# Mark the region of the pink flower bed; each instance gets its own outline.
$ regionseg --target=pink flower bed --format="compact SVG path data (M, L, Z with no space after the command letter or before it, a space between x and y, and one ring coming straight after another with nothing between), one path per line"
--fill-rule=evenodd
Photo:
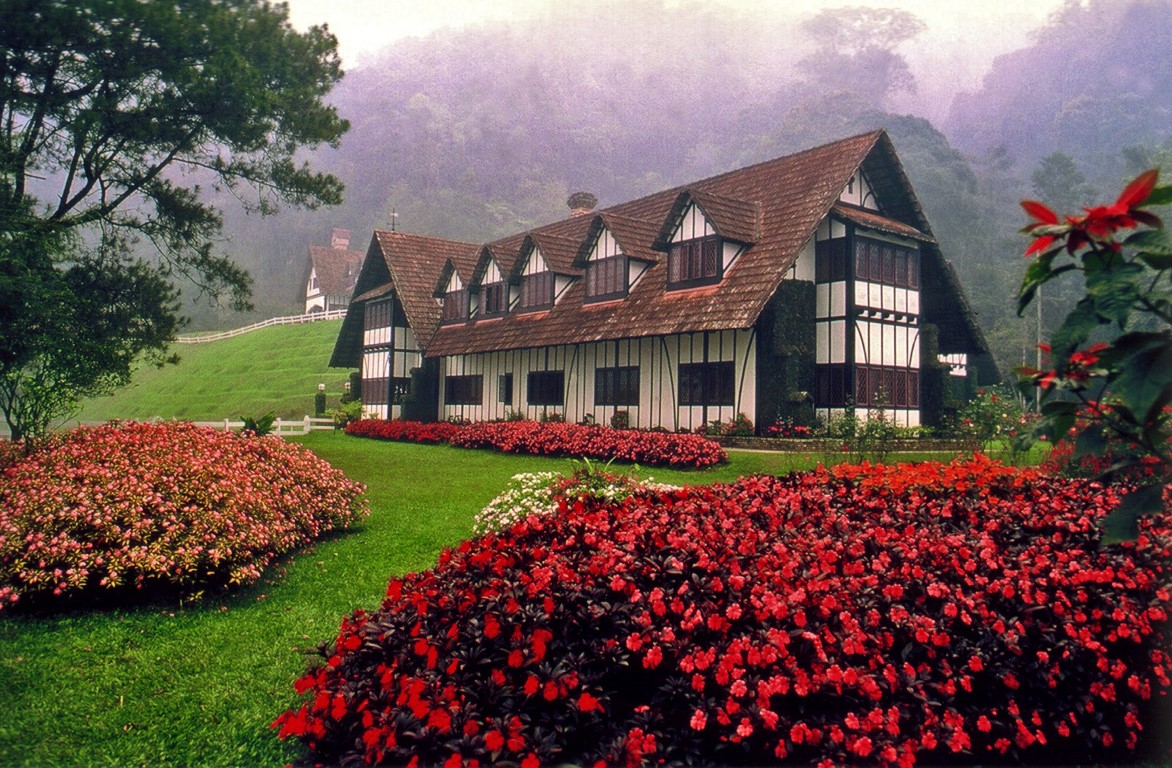
M1103 760L1135 748L1144 732L1159 734L1153 701L1169 693L1169 657L1164 635L1172 602L1172 513L1150 516L1134 544L1104 546L1096 524L1117 501L1117 490L976 460L948 465L844 468L631 497L619 505L568 495L559 514L535 517L445 551L435 569L391 581L382 608L349 616L323 659L293 686L306 702L276 718L281 738L300 738L316 761L332 764L636 766L667 763L912 765L917 762Z
M58 437L31 456L14 461L0 475L0 609L21 600L59 599L123 588L150 588L190 595L206 588L252 583L275 557L305 544L334 529L346 527L368 513L360 497L364 489L307 450L276 438L249 438L179 422L113 424L95 428L82 428Z
M401 421L363 420L347 425L346 434L381 439L431 443L447 442L456 447L485 448L507 452L552 456L582 457L605 460L614 459L646 465L679 468L702 468L727 461L727 455L718 444L699 435L665 433L536 421L487 422L459 426L447 423L426 424Z

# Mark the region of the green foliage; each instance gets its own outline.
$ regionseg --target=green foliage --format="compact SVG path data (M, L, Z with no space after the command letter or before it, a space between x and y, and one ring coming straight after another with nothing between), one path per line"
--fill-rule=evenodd
M94 254L76 254L68 265L56 265L73 238L61 237L55 241L35 240L11 232L0 235L0 271L20 278L10 282L0 278L0 293L8 310L0 323L0 406L14 439L27 438L29 447L47 432L52 423L75 412L82 398L106 394L128 383L136 359L160 365L168 359L164 351L176 328L176 293L158 269L126 258L111 246Z
M334 421L335 428L340 429L344 429L348 424L362 419L364 408L363 403L359 400L354 400L341 404L338 408L331 410L330 414Z
M258 212L273 212L278 201L309 207L341 201L341 184L294 160L300 148L336 143L348 126L322 99L341 76L334 38L321 27L299 34L288 24L287 7L254 1L226 4L205 0L180 4L59 0L4 4L0 41L0 291L6 299L20 295L0 316L0 368L5 413L14 431L35 437L87 395L106 392L127 382L133 361L143 354L160 359L179 322L173 279L181 274L212 295L227 294L236 308L248 305L249 275L212 249L221 227L220 211L199 199L199 186L181 186L182 171L199 171ZM149 242L162 258L154 267L126 256L139 237Z
M1029 392L1041 388L1043 425L1056 437L1075 436L1075 459L1091 452L1115 457L1108 473L1150 470L1153 460L1161 468L1147 479L1148 485L1165 482L1172 472L1172 408L1172 247L1161 220L1146 208L1172 202L1172 186L1157 187L1157 171L1147 171L1130 183L1112 205L1087 208L1083 215L1060 217L1043 204L1026 200L1022 205L1033 220L1024 230L1034 238L1025 255L1034 257L1019 291L1018 309L1023 312L1043 285L1064 275L1081 274L1083 294L1053 335L1049 348L1052 369L1020 368L1022 389ZM1119 514L1133 514L1136 503L1159 501L1152 492L1145 492L1108 521L1108 527L1119 528ZM1089 418L1076 423L1081 410Z
M1018 444L1017 438L1030 432L1038 414L1025 409L1021 393L1008 386L1000 386L978 390L975 397L958 409L954 422L948 426L948 431L958 437L970 441L976 450L984 450L989 443L996 441Z
M275 412L270 412L262 416L256 418L245 416L239 417L243 423L240 434L255 437L262 437L271 434L276 418Z
M754 422L743 412L738 412L734 418L726 422L717 419L710 422L697 430L703 434L713 436L752 436L755 432Z
M881 403L868 409L846 408L842 413L833 415L827 419L822 430L825 437L841 445L841 450L825 458L826 465L847 461L858 463L865 460L877 463L885 462L892 452L894 442L904 436L903 431L890 416L885 405Z

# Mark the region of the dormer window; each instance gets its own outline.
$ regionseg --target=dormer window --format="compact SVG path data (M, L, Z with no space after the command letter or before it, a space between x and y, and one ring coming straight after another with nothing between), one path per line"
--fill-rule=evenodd
M720 237L714 235L706 237L673 243L668 254L668 289L682 288L719 283L723 276Z
M506 282L501 281L481 285L481 316L486 318L504 315L507 311L508 307Z
M628 293L628 258L621 254L594 259L586 263L585 280L586 301L600 301L626 297Z
M548 270L532 274L523 275L520 284L520 292L518 306L519 311L533 311L552 307L554 302L554 289L555 285L554 274Z
M452 324L467 321L469 314L469 290L460 288L448 291L444 296L443 302L442 319L442 324Z

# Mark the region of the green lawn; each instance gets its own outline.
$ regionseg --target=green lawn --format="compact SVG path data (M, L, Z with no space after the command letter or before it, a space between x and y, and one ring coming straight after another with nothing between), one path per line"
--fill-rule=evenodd
M377 608L389 576L431 567L442 547L453 545L469 535L474 514L519 471L570 470L567 460L363 440L332 433L316 433L302 441L353 478L367 484L372 516L359 528L333 538L286 561L255 587L192 605L160 605L46 617L0 616L0 766L199 766L280 765L297 757L296 748L280 744L267 726L275 716L298 699L290 686L306 665L301 652L333 637L341 618L355 608ZM756 472L778 472L812 464L812 459L774 454L734 453L730 465L701 473L644 471L667 483L706 483Z
M203 421L262 415L270 411L283 418L298 418L313 414L314 398L319 383L326 383L332 408L342 392L349 372L327 367L341 324L340 319L299 325L275 326L246 333L235 338L198 345L176 345L171 349L180 356L180 363L162 367L144 366L134 373L132 384L111 396L86 401L76 421L102 421L114 419L176 418Z

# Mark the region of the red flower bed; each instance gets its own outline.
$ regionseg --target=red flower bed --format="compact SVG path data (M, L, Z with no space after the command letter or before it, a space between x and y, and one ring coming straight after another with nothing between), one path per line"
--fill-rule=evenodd
M1117 500L1116 491L1085 481L1058 480L976 459L951 465L848 468L633 497L618 505L576 498L555 515L534 518L444 552L436 569L391 581L381 610L349 616L323 661L294 685L309 701L275 720L282 738L299 737L318 761L447 765L635 765L679 761L754 764L780 761L911 765L918 761L1052 759L1073 753L1096 760L1135 746L1145 728L1153 732L1152 699L1168 693L1169 660L1162 635L1169 612L1172 515L1152 516L1136 543L1103 546L1096 523Z
M345 433L353 436L384 440L436 444L449 442L460 430L460 426L447 422L426 423L398 420L366 419L349 423L345 429Z
M308 543L329 530L346 527L367 513L360 497L364 489L307 450L276 438L250 438L180 422L112 424L96 428L81 428L56 438L32 455L14 462L0 474L0 609L22 599L59 599L129 588L147 588L190 595L207 588L251 583L276 556Z
M403 421L363 420L347 425L346 434L381 439L431 443L448 442L453 446L467 448L485 448L508 452L542 455L613 459L646 465L679 468L702 468L727 461L727 456L719 444L695 434L676 434L537 421L485 422L460 426L442 422L431 424Z

